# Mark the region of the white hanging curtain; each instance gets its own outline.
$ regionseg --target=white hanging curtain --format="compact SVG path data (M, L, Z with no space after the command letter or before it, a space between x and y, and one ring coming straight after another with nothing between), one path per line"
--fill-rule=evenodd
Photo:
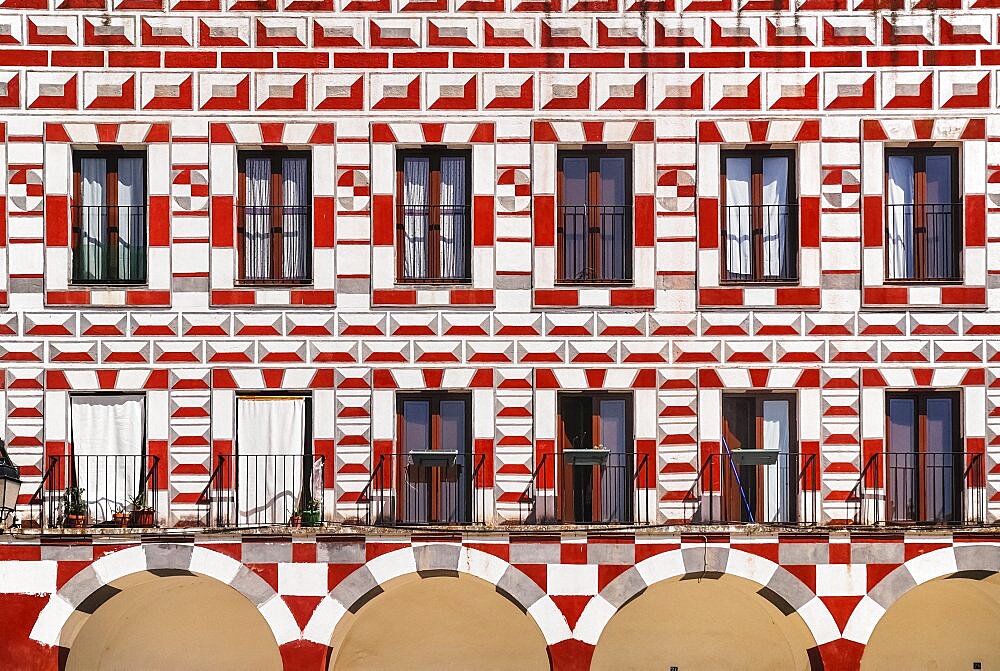
M429 159L418 157L405 157L403 168L404 177L403 234L403 275L407 278L427 278L429 212L428 207L429 171Z
M727 273L730 278L735 279L751 276L753 272L752 263L752 245L751 188L752 170L751 159L742 157L726 158L725 194L726 204L726 233L725 240Z
M630 522L629 512L631 508L633 493L632 489L633 475L628 467L630 463L629 447L626 443L626 401L617 400L603 400L599 402L600 429L600 440L604 448L610 451L608 466L600 469L601 507L602 520L609 522Z
M789 457L789 402L785 400L764 400L763 404L763 450L777 450L779 454L778 463L763 465L764 477L764 522L788 522L793 520L796 503L796 499L792 497L793 488L791 486L798 473L793 471Z
M788 174L788 157L764 157L763 162L763 260L763 274L765 278L781 278L790 277L791 254L789 245L787 184Z
M118 249L118 279L123 280L141 281L145 279L146 271L145 166L145 160L141 158L123 158L118 160L118 211L117 215L119 236Z
M466 207L467 203L466 184L466 161L464 157L442 157L441 162L440 213L440 274L441 278L461 279L466 277L466 246L467 226Z
M102 158L83 158L80 163L82 207L80 214L80 235L78 252L79 258L77 264L80 280L104 280L108 238L107 206L107 167L106 160Z
M112 396L94 395L90 396L71 396L71 440L76 485L84 490L82 496L87 501L89 520L92 524L111 520L115 512L128 509L129 502L139 493L144 472L144 397L140 395L118 395Z
M299 502L302 491L305 448L305 398L242 397L237 399L236 500L238 524L245 525L286 523Z
M914 239L914 169L913 158L909 156L889 156L888 160L887 227L888 275L890 279L900 279L913 278L915 274Z
M307 163L306 158L285 158L282 165L283 183L283 277L287 279L308 279L308 256L310 252L310 220L307 200L309 191Z
M245 162L245 176L246 190L244 204L244 277L248 280L272 279L271 258L271 161L267 158L247 158Z

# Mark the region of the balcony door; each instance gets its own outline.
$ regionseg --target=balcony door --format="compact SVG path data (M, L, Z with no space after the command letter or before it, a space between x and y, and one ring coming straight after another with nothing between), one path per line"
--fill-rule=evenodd
M724 394L723 401L722 450L718 473L721 488L723 516L726 521L768 523L797 521L798 473L798 453L795 418L795 396L787 394ZM756 458L753 454L743 457L743 451L765 450L774 457Z
M397 518L405 523L470 523L471 519L474 470L471 433L471 398L466 394L440 394L401 395L398 399L398 431L401 453L396 456Z
M144 152L104 151L81 152L74 154L74 197L72 211L73 255L72 278L74 283L103 284L142 284L147 278L146 158Z
M887 440L885 462L887 521L899 523L916 522L952 522L960 520L963 469L964 461L959 427L961 420L958 392L887 393L886 402L887 424Z
M130 510L129 504L144 489L145 463L145 402L144 395L79 394L70 396L72 470L66 485L81 488L83 500L87 503L89 524L96 525L111 521L115 512Z
M633 442L631 397L627 395L605 394L562 394L559 399L559 445L557 481L559 485L558 504L562 521L569 523L629 523L633 517L635 468ZM579 451L595 449L607 450L601 461Z
M237 437L234 455L224 455L223 460L228 459L224 475L235 480L234 498L238 525L285 524L293 512L304 503L307 495L318 498L319 493L314 488L309 432L310 398L303 396L242 395L237 397L236 416Z

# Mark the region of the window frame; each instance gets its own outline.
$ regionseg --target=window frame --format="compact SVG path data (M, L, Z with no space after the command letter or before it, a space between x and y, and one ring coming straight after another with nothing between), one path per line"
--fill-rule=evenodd
M394 206L394 227L396 263L396 285L468 285L472 283L472 242L474 218L472 185L473 153L471 148L453 147L442 145L422 145L418 147L397 148L396 153L396 191ZM457 278L441 277L440 220L440 175L442 158L464 158L466 166L465 185L466 202L465 245L463 252L466 271L465 277ZM408 277L404 275L405 263L405 219L403 211L405 207L405 176L404 167L406 158L427 158L429 162L428 186L427 277Z
M243 286L304 286L313 284L313 257L315 236L313 210L313 177L312 154L311 150L299 150L268 148L260 150L238 150L237 155L237 191L235 199L236 211L234 219L237 254L236 284ZM246 204L246 162L247 158L266 158L271 161L270 200L272 210L271 268L272 277L260 279L246 278L245 256L246 252L246 227L244 211ZM284 235L283 226L273 224L275 207L280 213L283 206L283 160L287 158L304 158L306 162L306 206L308 210L308 241L304 259L307 277L302 279L274 277L276 270L283 267L284 253Z
M757 146L743 149L724 149L720 151L719 176L719 192L720 212L719 223L720 245L720 284L737 286L758 285L772 286L776 285L797 286L801 279L801 238L799 208L799 182L795 149L764 146ZM761 215L756 209L752 209L751 227L752 231L751 263L754 277L750 279L730 278L727 265L728 257L726 235L728 228L727 193L726 186L727 158L751 158L751 208L762 207L763 197L763 158L784 157L788 162L788 173L786 179L788 193L786 205L789 212L793 254L793 277L768 279L763 274L764 240Z
M633 175L634 171L634 154L632 148L621 148L600 144L588 144L578 148L558 148L556 154L555 253L555 285L577 286L582 285L631 285L634 281L634 243L635 233ZM588 234L596 228L590 208L600 205L591 201L593 194L598 193L600 178L600 159L620 157L625 160L624 207L626 220L624 228L624 257L623 278L596 278L590 277L578 279L566 277L566 264L565 227L560 212L563 206L565 189L564 162L565 158L586 158L588 162L588 209L587 222ZM597 250L595 259L589 258L593 252L592 241L588 239L586 243L588 266L601 267L600 245L593 246Z
M886 284L932 284L936 285L959 284L964 283L964 193L961 189L960 170L960 151L958 147L937 146L933 143L911 143L903 147L886 147L883 152L883 192L884 196L883 219L883 276ZM952 261L956 276L948 278L927 278L927 243L925 234L922 243L914 238L914 258L915 278L890 278L888 197L889 189L889 157L894 156L912 156L914 160L914 192L913 205L916 209L926 205L926 158L932 155L947 155L951 160L951 188L953 202L949 204L954 206L952 213L953 244L954 248Z
M927 447L927 401L933 399L947 399L951 401L951 455L965 455L963 426L964 420L963 394L959 390L945 389L913 389L909 390L887 390L884 397L884 440L883 453L885 461L882 475L886 493L886 521L892 524L915 524L947 521L931 519L928 513L929 503L925 495L928 485L927 476L919 466L913 468L916 482L911 484L916 499L915 519L890 519L890 473L889 454L950 454L943 452L928 452ZM915 443L911 452L891 451L890 446L891 427L890 414L890 402L894 399L914 401L914 435ZM964 474L965 459L952 464L952 511L954 518L951 523L960 523L965 506L963 500L966 488Z
M107 189L104 207L118 207L118 160L142 158L144 170L142 201L145 236L144 244L145 266L144 278L134 280L111 278L112 268L117 275L119 224L118 218L107 217L108 245L106 276L102 279L89 280L80 278L78 255L81 232L81 225L71 207L70 236L70 285L79 286L124 286L131 287L147 285L149 280L149 166L147 151L140 149L127 149L121 146L111 146L94 149L72 150L73 189L72 206L82 206L82 159L106 159L105 181ZM112 160L115 167L112 171Z

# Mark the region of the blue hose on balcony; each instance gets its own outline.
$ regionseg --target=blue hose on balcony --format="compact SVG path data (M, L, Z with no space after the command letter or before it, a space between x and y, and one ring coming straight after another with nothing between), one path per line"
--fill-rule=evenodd
M752 511L749 505L747 495L741 481L738 470L732 457L732 453L723 435L720 440L730 459L730 464L737 482L745 509L746 509L750 523L755 523L755 519Z

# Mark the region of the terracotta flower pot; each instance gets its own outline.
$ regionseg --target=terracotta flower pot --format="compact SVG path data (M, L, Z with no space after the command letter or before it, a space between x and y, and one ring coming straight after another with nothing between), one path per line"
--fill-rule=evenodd
M133 528L149 528L154 526L154 510L146 510L133 510L130 514L130 526Z
M127 528L129 524L130 515L128 513L121 512L113 514L114 523L115 528Z
M80 529L86 526L86 515L66 515L65 526L68 528Z
M294 528L298 528L302 526L302 515L298 514L293 514L289 520L289 525Z

